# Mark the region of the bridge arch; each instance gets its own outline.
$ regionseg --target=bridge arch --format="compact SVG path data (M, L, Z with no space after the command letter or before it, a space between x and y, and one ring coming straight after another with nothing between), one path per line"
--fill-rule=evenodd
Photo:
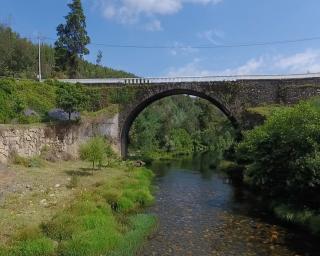
M239 131L239 124L236 118L232 114L230 110L219 100L215 96L209 95L204 92L191 89L185 89L179 88L177 89L168 89L145 98L133 106L129 106L127 110L123 111L122 118L122 122L119 123L120 137L121 156L125 158L127 157L128 149L129 135L130 129L134 121L141 112L150 105L155 102L163 98L176 95L186 95L195 96L207 100L217 107L230 121L233 126L238 133Z

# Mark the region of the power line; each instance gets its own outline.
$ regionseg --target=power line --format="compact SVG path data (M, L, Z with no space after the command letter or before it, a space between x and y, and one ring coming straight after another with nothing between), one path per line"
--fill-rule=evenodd
M210 45L187 46L173 45L149 45L127 44L119 44L97 43L91 43L88 45L98 46L102 46L108 48L122 48L145 49L210 49L233 48L237 48L252 47L259 46L278 45L291 44L303 42L316 41L320 40L320 36L315 36L317 37L312 37L293 39L285 40L269 41L259 42L232 44ZM48 37L44 37L45 40L55 41L56 39Z

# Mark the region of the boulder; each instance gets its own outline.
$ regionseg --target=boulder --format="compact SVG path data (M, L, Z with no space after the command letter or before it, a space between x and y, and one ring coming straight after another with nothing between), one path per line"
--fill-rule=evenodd
M69 119L69 114L63 110L58 108L57 109L53 109L48 112L48 115L50 119L61 121L68 121ZM74 112L72 113L71 114L71 120L75 121L80 119L80 113L78 112Z

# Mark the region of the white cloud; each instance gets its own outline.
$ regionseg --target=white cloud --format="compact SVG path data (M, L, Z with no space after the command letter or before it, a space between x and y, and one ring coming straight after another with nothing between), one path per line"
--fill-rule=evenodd
M208 30L198 33L198 37L201 39L204 39L208 41L213 44L218 45L219 45L219 40L224 38L224 32L220 30L216 29L212 29L214 30Z
M178 12L182 9L185 4L199 4L206 5L211 4L216 5L224 0L93 0L94 2L98 1L98 6L102 11L103 15L108 19L114 19L121 23L126 24L130 24L137 23L141 16L152 18L158 15L169 15L174 14Z
M149 22L145 25L145 29L149 31L160 31L162 30L162 26L160 21L155 19L156 20L153 20Z
M226 75L246 75L255 73L264 63L262 58L258 59L252 59L243 65L239 66L239 67L222 70L212 70L203 68L201 64L202 60L197 58L194 59L194 60L186 65L179 68L170 68L168 73L167 74L168 76L173 77L195 76Z
M289 56L279 57L276 58L277 60L275 64L276 67L283 70L287 70L293 73L316 72L320 72L320 49L307 49L306 51Z
M310 73L320 72L320 49L307 49L305 51L291 55L284 56L280 55L273 56L267 55L251 59L240 66L221 70L214 70L203 68L203 61L198 58L193 59L191 62L181 67L171 67L167 73L168 76L173 77L193 76L236 75L248 75L271 74L287 74Z
M179 55L187 55L195 53L197 53L199 50L188 45L184 45L184 44L178 42L174 42L173 47L174 48L170 49L170 54L174 56Z

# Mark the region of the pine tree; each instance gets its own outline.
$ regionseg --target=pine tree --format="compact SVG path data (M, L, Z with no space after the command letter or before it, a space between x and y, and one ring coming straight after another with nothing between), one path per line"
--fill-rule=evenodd
M87 46L90 42L90 38L87 34L86 27L86 18L83 11L81 0L72 0L72 3L68 4L70 11L66 17L65 15L66 24L60 24L57 28L57 32L58 38L55 44L55 49L56 67L58 71L67 71L70 77L73 78L77 77L79 66L79 59L82 59L84 55L89 54L89 49L88 51Z

